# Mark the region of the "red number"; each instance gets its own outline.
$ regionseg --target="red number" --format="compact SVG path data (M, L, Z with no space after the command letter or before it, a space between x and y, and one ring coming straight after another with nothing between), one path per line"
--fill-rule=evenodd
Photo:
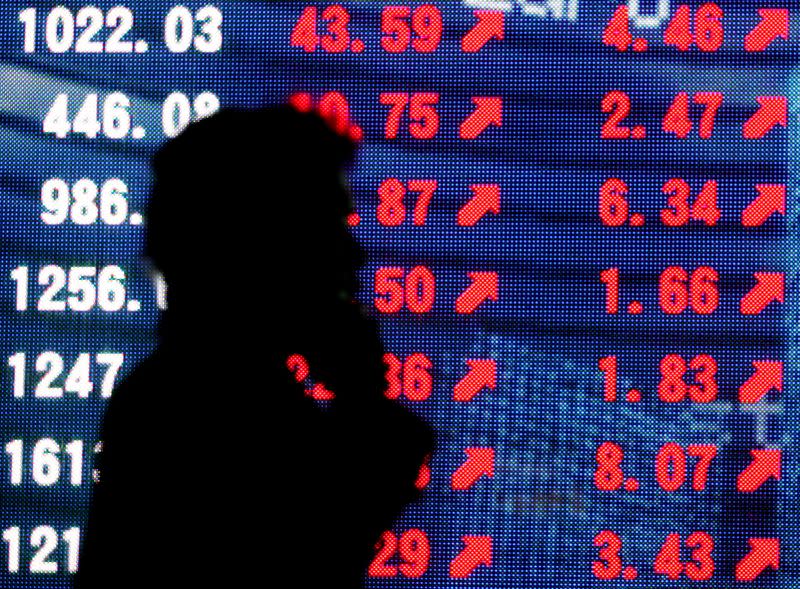
M724 41L724 31L722 20L724 15L723 11L717 4L711 3L706 3L699 7L696 14L695 23L695 41L700 51L709 52L717 51L722 45Z
M351 131L350 109L348 100L345 96L338 92L328 92L322 96L316 105L312 96L308 93L297 93L290 96L288 102L302 112L309 112L315 108L320 115L327 120L333 129L342 134L344 134Z
M298 354L294 354L288 357L286 365L290 372L294 373L295 382L302 383L309 378L310 374L309 366L304 356ZM335 394L327 389L322 383L315 383L311 388L304 391L307 396L319 401L335 399Z
M431 360L425 355L420 353L416 353L409 356L406 360L403 372L403 388L405 396L411 401L423 401L428 399L431 395L433 382L430 370L433 366Z
M407 357L405 363L393 354L385 354L384 359L388 366L387 375L388 387L385 393L386 398L397 399L403 394L409 401L423 401L428 399L431 395L433 383L430 370L433 366L431 361L425 354L415 353Z
M395 178L389 178L382 183L378 190L378 194L380 199L380 203L377 209L377 217L380 224L386 226L399 226L405 221L406 211L403 202L406 192L405 187L401 181Z
M287 367L294 375L296 382L301 383L309 377L310 372L308 364L305 358L301 355L297 354L293 354L287 358Z
M405 93L382 93L380 96L380 103L391 107L387 117L385 128L385 136L388 140L397 138L402 117L409 100L409 95Z
M374 299L375 306L381 313L395 313L400 311L404 305L413 313L424 313L431 310L435 301L435 277L429 269L423 266L417 266L406 273L403 268L395 267L386 267L377 269L375 277L375 294L379 296ZM405 285L402 284L405 277Z
M713 358L707 355L698 355L690 361L689 368L696 371L695 380L698 384L687 386L683 379L687 370L687 364L681 356L675 355L668 355L662 361L660 366L662 377L658 391L660 400L667 402L682 402L688 396L693 402L704 403L710 402L716 399L718 389L715 377L717 370L717 363Z
M603 44L615 47L620 51L626 51L630 46L633 40L630 33L629 22L629 18L627 5L620 5L615 12L604 31L603 38Z
M405 221L406 211L403 201L406 194L406 188L401 181L395 178L391 178L384 181L378 189L380 201L377 211L378 221L385 226L399 226ZM427 219L428 209L433 196L438 188L438 182L434 180L410 180L407 185L410 191L419 193L413 216L413 225L418 226L424 225Z
M722 22L723 12L719 6L713 3L706 3L698 8L694 20L694 35L691 29L692 22L691 9L688 5L680 5L664 34L664 43L676 47L682 51L688 51L694 43L701 51L708 52L717 51L722 45L724 41L724 30Z
M341 53L346 51L350 46L350 37L347 27L350 21L350 16L347 10L341 5L331 5L324 10L322 14L322 19L327 22L327 28L328 34L321 37L320 41L323 50L332 53Z
M385 136L388 140L397 138L403 113L408 105L410 118L409 131L411 136L417 139L431 139L437 135L439 128L439 118L438 113L434 107L439 101L439 93L419 93L415 94L391 93L381 93L380 98L380 103L391 107L387 117L385 129Z
M679 93L676 97L666 114L662 124L662 128L664 132L671 133L682 139L686 139L694 126L689 116L689 97L687 93Z
M406 277L406 286L405 291L407 308L414 313L425 313L431 310L435 301L435 280L434 276L430 270L423 266L417 266L410 271Z
M685 567L681 561L681 539L679 534L669 534L655 560L654 567L655 573L665 575L670 579L675 580L679 579Z
M383 533L376 547L377 554L368 568L368 576L373 577L395 577L399 571L403 576L411 578L419 578L428 570L430 556L430 547L427 535L419 529L410 529L401 535L399 542L396 535L388 531ZM397 554L401 560L399 566L387 564L389 560Z
M684 485L686 478L686 471L687 455L699 458L693 475L692 488L696 491L703 491L706 487L710 465L717 453L717 447L710 445L690 445L685 452L678 444L670 443L663 446L656 458L656 475L658 484L666 491L674 492Z
M606 530L599 533L594 539L594 545L601 548L598 555L600 560L593 561L592 566L592 571L596 578L606 580L615 579L619 577L622 572L622 561L620 557L620 552L622 547L622 543L618 535L611 531Z
M671 133L682 139L687 138L693 127L689 111L689 94L680 92L676 97L665 116L662 125L664 132ZM722 93L706 92L694 94L693 103L702 105L706 107L701 117L699 128L699 136L704 139L711 139L713 132L717 113L723 102L723 97Z
M317 8L309 5L303 12L297 22L291 34L290 43L291 47L302 47L307 52L314 52L319 44L319 38L317 34Z
M599 209L599 214L604 225L618 227L623 225L628 221L629 205L625 197L628 193L629 189L625 182L616 178L612 178L605 182L600 190Z
M322 96L318 104L318 110L321 116L327 120L336 131L342 134L346 133L350 127L350 113L349 104L346 98L341 94L337 92L329 92Z
M718 274L714 269L707 267L700 267L693 272L690 281L688 272L684 269L679 267L670 267L663 272L659 281L659 299L662 310L669 314L681 314L688 308L690 301L693 312L700 314L711 314L718 308L719 296L717 284Z
M621 469L621 464L624 457L624 453L621 447L614 443L610 442L604 442L598 449L596 455L596 459L598 466L595 472L594 479L597 490L609 491L618 490L622 485L624 481L624 475Z
M332 53L341 53L347 51L350 46L350 38L348 28L350 16L347 10L342 5L331 5L322 12L322 19L327 25L327 34L320 37L317 32L318 11L316 7L307 7L300 16L290 36L290 45L294 47L301 47L307 52L315 52L320 44L324 51Z
M674 443L668 443L663 446L656 457L656 478L658 483L664 491L674 492L684 485L686 474L686 458L683 448Z
M668 181L662 188L662 192L669 196L667 203L670 208L661 210L661 220L665 225L674 227L688 224L690 217L689 199L691 195L691 188L683 179L673 178Z
M384 393L385 397L394 400L400 398L403 387L401 377L401 372L403 367L403 363L398 357L390 353L388 353L383 356L384 362L387 366L386 376L387 382L387 388Z
M383 10L382 17L382 29L383 35L381 39L381 44L384 50L391 53L401 53L408 49L411 39L411 29L407 21L410 16L412 10L407 6L388 6Z
M706 355L698 355L691 360L689 364L689 368L696 371L695 380L698 384L690 385L688 391L690 399L694 402L701 403L707 403L716 400L718 389L715 378L717 371L717 363L713 357Z
M707 484L708 474L712 460L717 456L717 447L712 445L690 445L687 449L690 456L700 458L695 467L692 486L695 491L701 491L705 489Z
M693 43L693 37L691 29L691 10L689 6L685 5L680 5L676 11L675 15L665 30L663 39L665 44L675 46L681 51L688 51Z
M611 114L603 126L601 132L601 137L605 139L625 139L630 138L631 133L630 128L619 125L630 113L631 107L630 99L626 93L618 91L612 91L605 96L601 104L602 112Z
M399 565L399 570L402 575L409 578L419 578L427 571L430 557L430 547L427 535L422 531L418 529L410 529L401 535L399 543L399 555L403 562Z
M381 40L381 45L388 53L401 53L407 51L412 46L418 53L431 53L437 49L441 40L443 27L442 15L438 8L432 5L422 5L415 10L412 17L411 10L408 6L389 6L384 9L382 16L382 28L383 36ZM412 40L412 28L416 37ZM407 21L411 18L411 24Z
M714 560L711 554L714 548L714 542L712 537L708 534L704 532L695 532L687 538L687 546L694 549L691 554L692 562L686 563L685 568L686 575L690 580L701 581L708 580L712 578L715 568Z
M374 298L375 307L382 313L394 313L398 312L403 308L404 300L404 290L402 281L406 271L400 267L385 267L377 269L375 277L375 294L386 298Z
M669 267L661 275L659 282L659 299L661 308L665 313L672 314L679 314L684 312L688 306L689 300L689 294L687 285L688 277L688 273L683 268L677 267Z
M429 53L433 52L438 48L443 32L443 24L442 15L439 9L433 5L428 4L421 6L415 10L412 21L414 32L419 36L413 40L413 48L420 53Z
M659 384L658 391L659 398L665 402L681 402L686 398L687 386L683 379L687 369L685 361L681 356L675 355L668 355L662 359L660 367L662 378Z
M612 268L601 272L600 279L606 286L606 312L609 314L614 314L618 313L619 305L619 268Z
M707 226L715 226L721 217L721 213L717 206L718 188L718 183L712 179L705 184L692 207L691 215L692 219L705 222Z
M661 221L666 225L675 227L687 225L691 219L705 222L709 226L714 226L722 215L717 207L718 185L716 181L707 181L694 203L690 208L689 200L691 196L691 188L684 180L677 178L672 178L662 188L662 192L669 196L667 203L670 208L661 210Z
M368 568L368 575L371 577L393 577L397 575L397 566L388 564L388 562L396 552L398 547L398 541L395 535L389 531L385 531L376 545L376 555Z
M686 546L693 548L691 556L692 562L684 564L681 560L681 539L679 534L669 534L656 559L654 569L657 574L662 574L673 580L679 579L684 571L689 579L698 581L712 579L715 567L714 562L711 554L714 548L713 538L705 532L695 532L687 538Z
M698 314L711 314L717 309L719 302L719 296L717 284L719 278L718 274L713 268L707 267L700 267L692 273L690 282L691 304L693 311Z
M431 201L438 188L438 181L434 180L411 180L408 184L410 192L418 192L419 196L414 210L413 223L416 227L424 225L427 219L428 209Z
M705 105L706 107L701 118L699 129L699 134L702 139L709 139L712 137L716 116L723 102L723 94L716 92L701 92L694 95L693 99L696 104Z
M438 113L434 107L439 101L439 94L435 93L419 93L411 95L409 110L409 115L411 122L409 126L409 130L412 136L417 139L431 139L437 135L439 128L439 118Z
M604 374L604 400L607 402L612 402L616 401L617 393L617 372L618 362L616 356L610 356L599 359L598 364L599 368Z

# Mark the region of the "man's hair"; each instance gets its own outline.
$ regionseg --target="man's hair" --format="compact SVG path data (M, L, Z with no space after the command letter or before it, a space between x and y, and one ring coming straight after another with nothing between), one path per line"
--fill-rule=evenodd
M269 252L274 247L294 252L301 257L311 254L308 238L342 219L350 209L349 194L336 186L339 174L354 158L355 146L350 139L336 132L317 114L299 112L288 105L254 110L223 110L186 128L180 135L166 143L153 158L154 185L147 211L147 234L145 252L169 279L177 264L191 264L193 256L203 257L209 266L215 258L226 260L254 246Z

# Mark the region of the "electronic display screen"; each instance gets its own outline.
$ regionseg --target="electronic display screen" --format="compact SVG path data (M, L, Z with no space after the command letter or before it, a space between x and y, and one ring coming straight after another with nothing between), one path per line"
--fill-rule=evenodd
M383 535L364 579L368 588L797 588L800 577L798 509L798 257L794 251L797 58L796 3L788 0L454 0L427 2L75 2L4 1L0 8L0 588L71 587L91 497L102 415L115 386L154 350L166 286L142 258L153 152L187 125L224 107L252 108L289 101L301 110L317 110L361 143L349 180L356 209L349 224L367 253L358 299L380 325L389 364L387 394L434 426L439 445L419 479L424 492ZM221 195L215 207L241 206L235 197ZM242 214L269 215L268 203ZM224 272L209 272L208 281L226 280Z

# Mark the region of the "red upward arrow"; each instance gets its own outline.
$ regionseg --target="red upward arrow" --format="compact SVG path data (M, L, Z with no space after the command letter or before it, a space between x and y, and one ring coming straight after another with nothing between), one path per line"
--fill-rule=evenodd
M762 8L757 11L762 19L758 24L745 38L745 50L751 52L755 52L764 51L778 36L788 41L789 35L789 9Z
M476 107L474 111L461 124L459 133L462 139L476 139L485 130L491 125L502 127L503 102L502 97L473 97L472 100Z
M477 184L471 186L474 196L459 211L457 217L457 224L460 226L475 226L480 219L489 212L496 214L500 214L500 198L501 200L500 186L496 184Z
M782 96L760 96L756 98L760 106L756 113L743 125L743 135L745 139L759 139L764 137L771 130L778 125L787 127L788 107L787 98Z
M494 472L494 464L495 452L493 448L474 447L470 447L465 449L468 459L452 474L451 481L451 488L454 490L468 490L484 475L493 478Z
M499 281L498 274L494 272L471 272L467 274L473 281L462 294L456 299L455 309L458 314L471 314L487 299L497 301L499 297Z
M467 578L481 565L492 567L492 536L462 536L462 540L465 546L463 550L451 561L449 574L451 578Z
M755 187L759 194L748 206L743 212L741 218L743 226L750 227L754 227L762 225L773 213L779 213L785 215L786 211L786 186L778 184L762 184Z
M466 361L470 368L469 372L455 385L453 392L453 400L463 402L469 402L484 388L489 388L493 390L496 388L496 362L492 359L470 359Z
M478 20L474 27L462 38L462 51L468 53L473 53L477 52L485 46L490 39L504 40L505 29L504 24L504 12L500 11L477 10L473 13Z
M752 461L745 470L740 473L737 480L737 487L738 491L751 493L757 490L771 478L781 479L781 449L755 449L751 451Z
M759 402L770 390L775 389L782 393L783 385L783 362L779 361L754 361L755 373L739 388L739 402L752 404Z
M757 283L741 300L740 305L741 313L747 315L755 315L761 313L768 305L774 301L784 302L784 273L754 273Z
M752 582L763 572L769 567L778 570L780 565L780 540L776 538L750 538L748 541L752 550L736 565L736 577L737 581L741 581Z

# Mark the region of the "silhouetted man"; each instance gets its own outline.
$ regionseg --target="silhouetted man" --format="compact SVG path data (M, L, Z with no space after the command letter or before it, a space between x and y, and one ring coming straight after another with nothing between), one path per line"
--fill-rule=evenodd
M111 397L102 431L104 447L99 459L100 481L96 486L76 580L78 589L156 588L358 588L378 538L416 493L414 482L424 456L432 450L433 438L427 425L385 397L384 352L375 327L353 302L360 254L345 222L351 206L341 171L354 154L351 142L331 130L319 117L282 107L257 111L225 111L193 125L159 151L154 160L155 182L148 210L146 252L168 282L168 310L163 314L160 348L128 377ZM288 355L305 355L315 378L337 394L327 409L306 396L285 365Z

